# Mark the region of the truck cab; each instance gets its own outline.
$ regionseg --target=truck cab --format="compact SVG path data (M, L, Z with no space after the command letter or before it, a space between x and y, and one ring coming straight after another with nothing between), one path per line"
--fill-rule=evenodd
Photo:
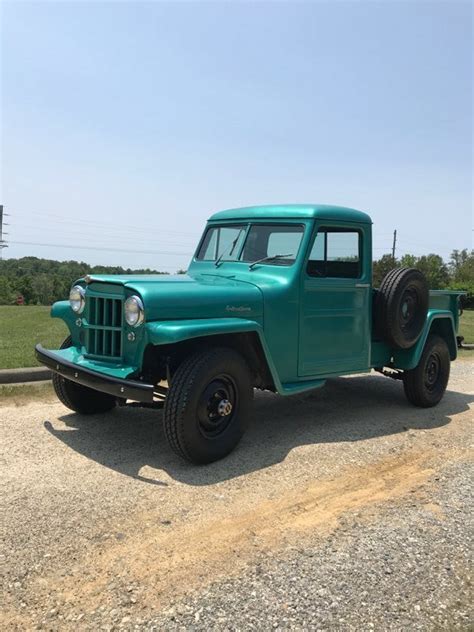
M372 285L372 222L368 214L354 209L323 205L272 205L220 211L210 217L185 275L118 276L89 275L73 283L69 301L62 301L52 306L52 316L64 319L71 333L59 350L44 350L39 344L36 349L38 360L53 370L53 385L60 400L74 411L89 415L109 411L116 405L140 405L164 409L163 420L170 446L181 456L195 463L207 463L223 457L238 444L248 418L254 389L266 389L287 396L322 386L329 377L377 370L402 381L409 401L419 406L436 405L443 395L449 376L449 363L456 358L459 292L430 292L421 272L411 269L393 269L377 290Z

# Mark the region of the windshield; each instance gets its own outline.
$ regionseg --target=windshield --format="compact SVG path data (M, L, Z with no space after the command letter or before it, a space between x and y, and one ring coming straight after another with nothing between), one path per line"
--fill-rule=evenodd
M214 261L222 259L227 260L237 260L245 235L247 229L247 225L243 224L241 225L235 225L217 226L208 228L206 232L196 259Z
M220 262L229 261L239 261L251 263L258 261L263 264L280 265L291 265L297 256L303 235L304 226L299 224L252 224L249 229L247 224L220 225L209 226L206 231L196 258L200 260Z

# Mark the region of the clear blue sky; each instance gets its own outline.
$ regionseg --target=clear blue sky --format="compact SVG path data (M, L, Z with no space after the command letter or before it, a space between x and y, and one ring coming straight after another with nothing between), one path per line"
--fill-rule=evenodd
M425 254L434 251L447 257L453 248L472 247L473 208L472 151L472 2L290 2L286 3L78 2L7 2L3 2L2 23L3 90L2 103L3 141L2 153L3 183L1 198L11 216L9 257L29 255L172 270L186 266L207 217L220 208L276 202L313 202L343 204L368 211L374 219L376 256L390 250L392 229L399 229L399 253ZM168 254L114 252L105 248L164 252ZM56 246L23 245L14 242L52 244ZM55 244L76 244L73 250Z

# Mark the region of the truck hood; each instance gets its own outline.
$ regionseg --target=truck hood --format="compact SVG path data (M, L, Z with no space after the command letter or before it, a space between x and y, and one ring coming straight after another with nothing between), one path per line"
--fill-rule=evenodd
M114 285L123 287L127 296L136 293L143 299L146 321L174 319L237 317L261 320L263 313L263 299L260 289L251 283L220 275L204 274L193 277L186 275L92 275L87 287L96 293L107 292Z

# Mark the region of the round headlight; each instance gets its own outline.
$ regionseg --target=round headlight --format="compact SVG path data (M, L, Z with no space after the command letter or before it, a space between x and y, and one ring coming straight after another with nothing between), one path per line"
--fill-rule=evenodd
M80 314L84 310L85 306L85 291L83 287L79 286L75 286L70 290L69 300L71 308L75 313Z
M125 316L126 321L130 326L135 327L141 324L144 320L144 308L142 300L137 296L130 296L125 302L124 308Z

